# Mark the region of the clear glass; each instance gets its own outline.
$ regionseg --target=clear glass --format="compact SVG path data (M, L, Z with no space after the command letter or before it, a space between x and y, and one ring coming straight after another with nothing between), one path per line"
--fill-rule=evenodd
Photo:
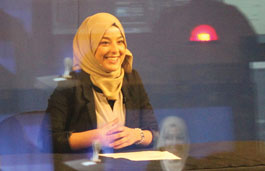
M125 30L128 46L134 57L133 68L139 72L152 105L161 131L154 149L171 151L183 159L179 162L173 163L174 169L179 163L181 170L185 167L192 170L200 162L217 155L220 160L225 160L234 154L247 155L246 149L252 149L259 158L264 152L265 126L265 22L263 18L265 9L265 0L127 0L1 0L0 7L0 134L0 155L0 164L5 168L25 166L25 169L36 169L37 165L49 170L57 169L53 164L53 157L42 158L38 154L44 152L39 137L46 132L40 128L50 96L59 82L68 78L71 69L73 52L72 45L74 35L81 22L87 17L98 12L108 12L119 18ZM192 30L201 25L208 25L212 27L218 38L210 40L211 33L205 31L203 41L191 41ZM163 133L164 121L167 117L179 118L174 122L177 126ZM24 159L15 166L15 158L8 156L13 154L26 155L35 154L28 160ZM172 161L161 161L159 169L172 170L168 165ZM207 165L201 164L198 169L220 167L224 166L216 163ZM174 134L183 128L183 132L173 140ZM174 143L169 145L165 142L171 138ZM31 166L26 167L23 163L36 163ZM48 144L46 152L51 150ZM236 166L243 163L234 162ZM62 157L66 160L72 158Z

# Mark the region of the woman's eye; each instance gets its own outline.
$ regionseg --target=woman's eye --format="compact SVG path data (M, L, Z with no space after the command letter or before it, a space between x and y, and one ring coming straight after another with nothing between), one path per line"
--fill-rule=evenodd
M102 45L108 45L110 43L106 41L103 41L99 43Z
M119 39L118 44L124 44L124 40L120 40Z

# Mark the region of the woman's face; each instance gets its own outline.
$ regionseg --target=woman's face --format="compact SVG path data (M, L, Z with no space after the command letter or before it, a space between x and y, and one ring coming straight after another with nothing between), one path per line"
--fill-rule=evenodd
M97 60L102 67L108 72L110 72L118 70L121 66L123 62L125 57L125 53L126 49L124 39L120 31L117 27L113 26L112 26L108 29L107 29L97 48L95 55L96 60Z

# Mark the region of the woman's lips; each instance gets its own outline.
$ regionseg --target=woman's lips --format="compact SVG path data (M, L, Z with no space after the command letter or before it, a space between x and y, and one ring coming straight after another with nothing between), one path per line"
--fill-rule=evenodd
M118 61L120 57L115 56L115 57L110 56L112 57L105 56L104 58L109 62L113 64L116 64Z

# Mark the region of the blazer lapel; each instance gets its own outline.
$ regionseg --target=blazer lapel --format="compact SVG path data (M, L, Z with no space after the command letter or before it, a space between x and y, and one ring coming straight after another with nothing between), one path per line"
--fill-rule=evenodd
M135 106L133 102L133 96L132 91L129 91L130 87L129 89L129 83L125 75L123 82L122 90L124 102L125 104L126 110L125 125L129 127L130 127L134 128L136 123L134 122L136 118L135 117Z
M81 84L83 91L83 95L86 101L86 104L87 114L89 114L89 117L91 121L92 127L92 129L96 129L97 127L97 122L95 110L94 98L92 88L92 82L91 82L89 74L85 73L82 70L81 73Z

